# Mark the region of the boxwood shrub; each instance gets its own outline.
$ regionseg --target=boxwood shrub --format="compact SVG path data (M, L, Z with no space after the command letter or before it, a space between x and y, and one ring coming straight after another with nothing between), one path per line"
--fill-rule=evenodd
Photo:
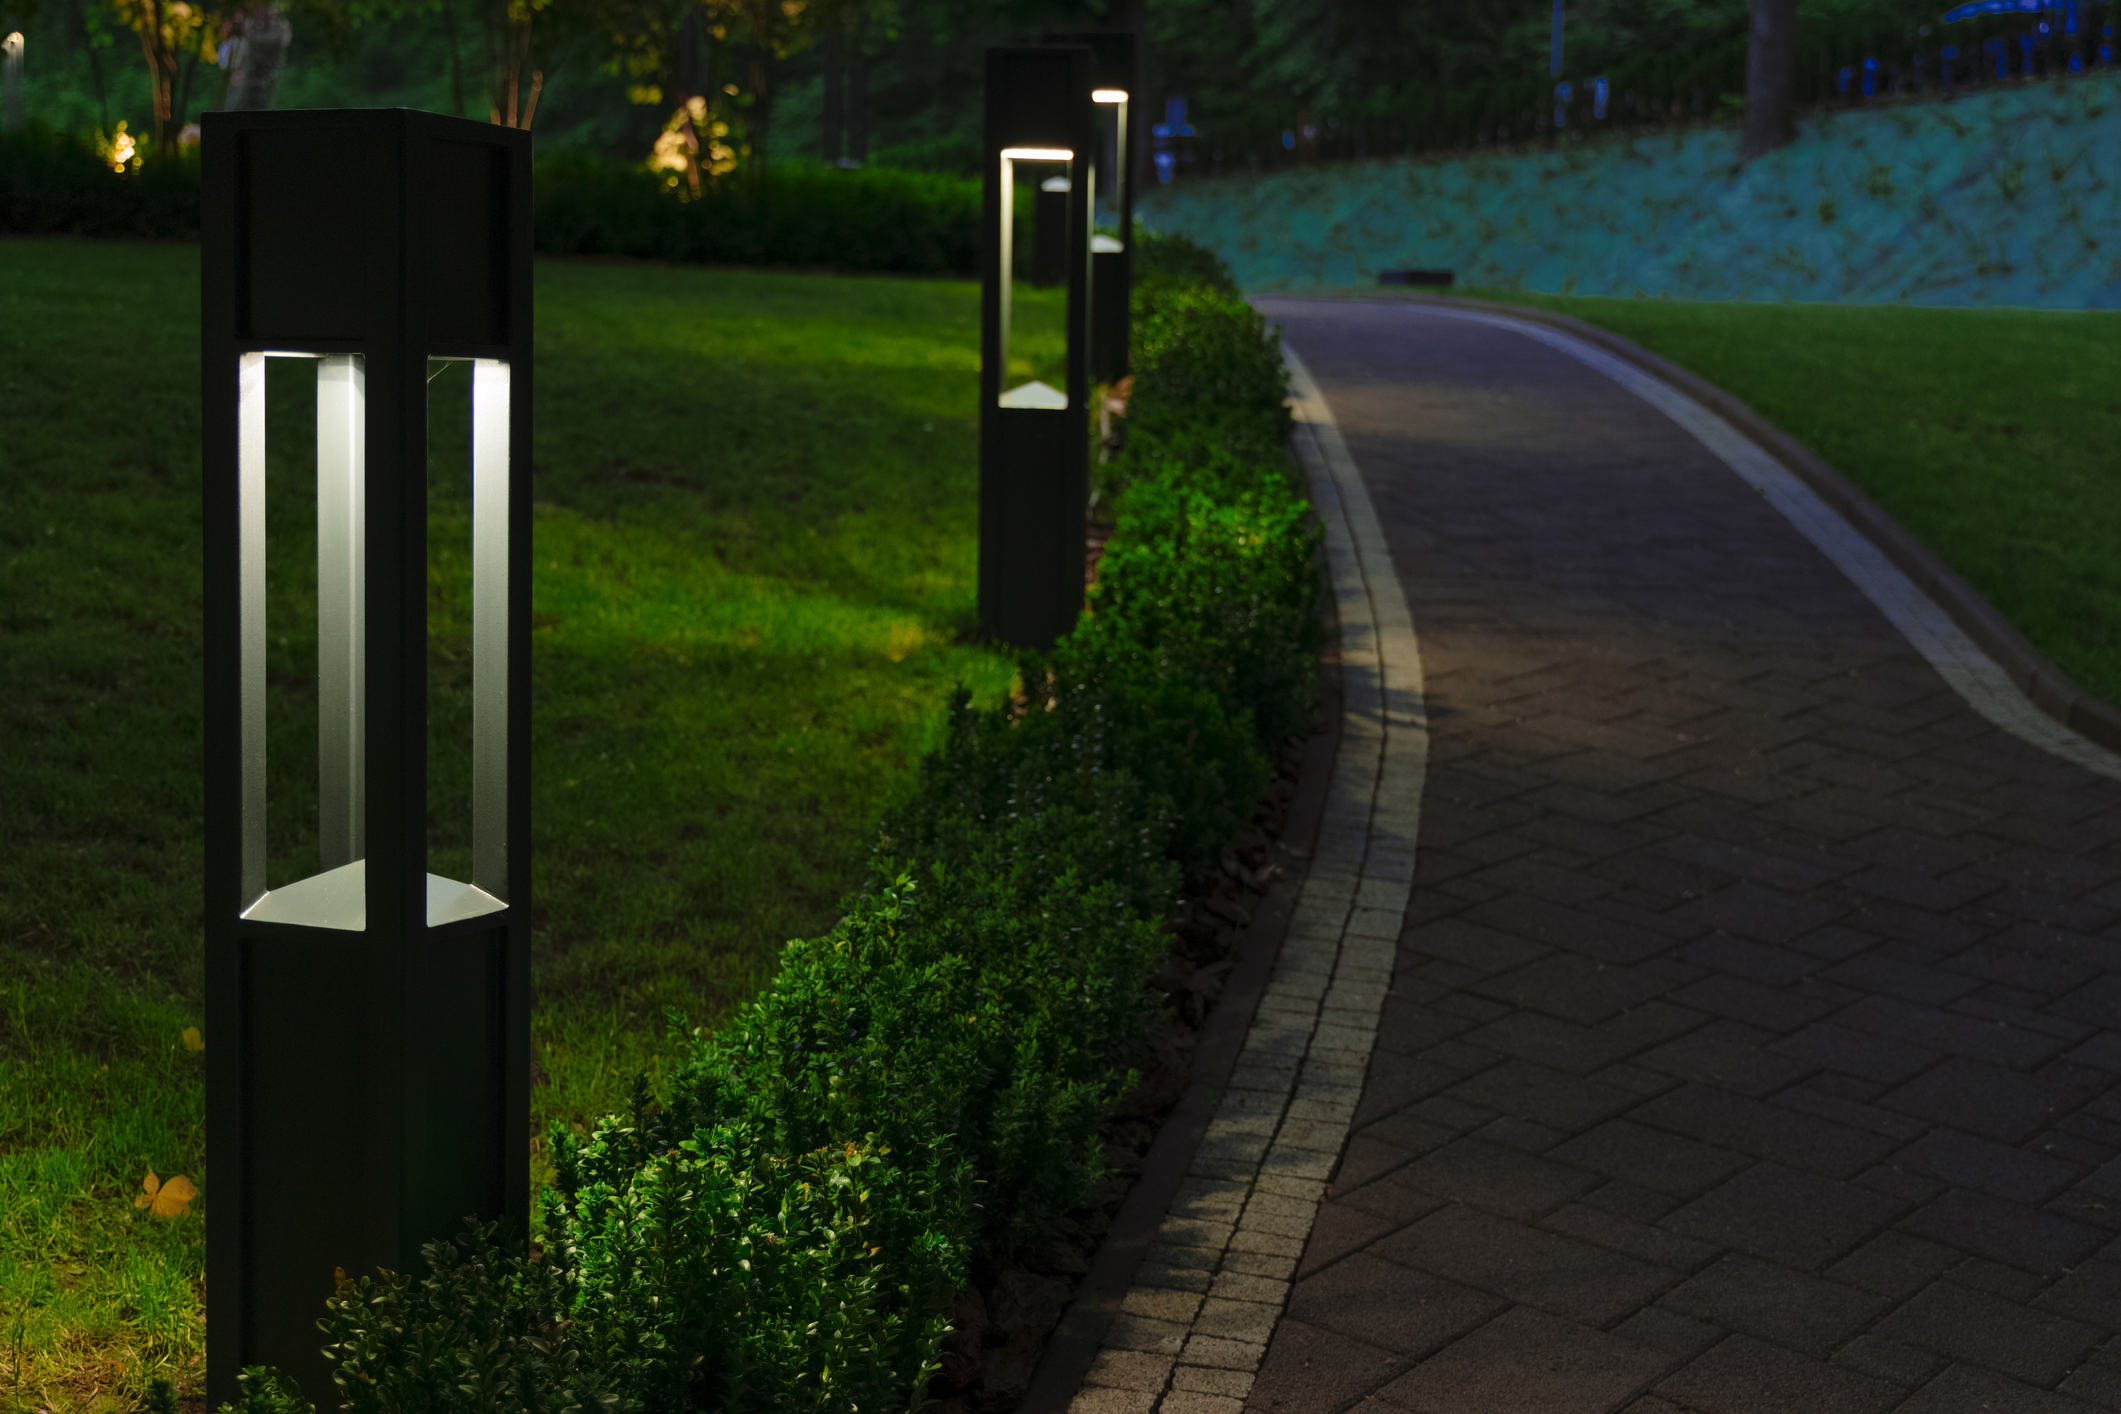
M547 1411L886 1411L920 1406L955 1295L975 1259L1007 1257L1075 1205L1101 1176L1097 1130L1165 1016L1147 982L1168 948L1166 919L1186 873L1209 868L1267 780L1266 750L1302 726L1312 702L1316 538L1280 443L1285 414L1278 346L1206 254L1182 242L1147 238L1136 314L1144 336L1114 532L1085 618L1050 654L1025 658L1016 700L978 708L960 691L914 789L881 823L869 875L828 935L787 944L768 989L690 1049L659 1095L637 1080L631 1105L585 1133L548 1136L558 1180L541 1194L542 1250L485 1225L426 1248L426 1271L345 1280L320 1322L345 1403L360 1414ZM276 1375L246 1374L244 1414L283 1414L304 1406Z

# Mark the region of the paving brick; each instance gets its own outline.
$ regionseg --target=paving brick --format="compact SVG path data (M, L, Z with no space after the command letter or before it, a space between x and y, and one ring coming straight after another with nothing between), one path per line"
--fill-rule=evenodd
M1715 932L1695 940L1677 951L1674 955L1713 972L1725 973L1776 986L1795 984L1821 970L1818 960L1804 953L1721 932Z
M1438 1009L1420 1005L1403 996L1389 995L1379 1011L1376 1047L1381 1052L1412 1056L1456 1035L1475 1024L1471 1019Z
M2005 1144L1950 1129L1938 1129L1921 1138L1893 1157L1896 1165L1921 1171L1951 1184L2038 1206L2061 1191L2082 1174L2081 1167L2020 1146Z
M1406 1362L1387 1351L1350 1339L1291 1315L1280 1321L1254 1382L1247 1407L1273 1414L1328 1414L1346 1407L1402 1370Z
M1402 1167L1416 1157L1418 1151L1395 1144L1375 1133L1374 1129L1354 1134L1345 1147L1333 1174L1335 1185L1350 1190L1362 1187ZM1253 1171L1247 1165L1230 1166L1233 1173L1243 1175ZM1203 1171L1202 1161L1195 1159L1195 1172ZM1447 1130L1441 1136L1440 1141L1450 1138Z
M1501 1116L1474 1132L1475 1138L1528 1154L1542 1154L1567 1138L1567 1133L1511 1116Z
M1681 1205L1681 1200L1623 1179L1613 1179L1584 1196L1583 1204L1640 1223L1655 1223Z
M1496 1314L1506 1304L1487 1292L1369 1254L1357 1254L1316 1275L1299 1280L1291 1291L1286 1318L1336 1333L1406 1359L1417 1359Z
M1523 1009L1483 1025L1464 1035L1467 1043L1578 1075L1588 1075L1634 1052L1641 1047L1625 1035Z
M1360 1128L1433 1095L1462 1079L1461 1073L1427 1060L1379 1049L1372 1052L1371 1061L1362 1084L1362 1095L1353 1118L1353 1124Z
M1629 1091L1520 1060L1512 1060L1489 1069L1453 1087L1444 1098L1493 1113L1505 1113L1569 1132L1584 1130L1638 1102L1639 1096Z
M1673 991L1671 1001L1775 1032L1787 1032L1831 1014L1843 1003L1840 996L1826 993L1813 983L1776 987L1721 973Z
M1665 1309L1807 1353L1821 1360L1888 1307L1885 1300L1860 1289L1740 1255L1728 1255L1665 1294L1659 1304Z
M1494 1108L1486 1108L1449 1093L1433 1096L1409 1108L1402 1116L1381 1123L1372 1129L1382 1130L1385 1126L1400 1122L1401 1118L1418 1122L1426 1126L1440 1127L1452 1133L1470 1132L1490 1122L1497 1117Z
M1485 996L1585 1025L1601 1022L1666 990L1661 980L1636 974L1632 969L1610 966L1574 953L1558 953L1483 981L1473 989Z
M1791 891L1749 881L1741 881L1710 895L1682 906L1677 915L1733 935L1779 944L1832 921L1850 911L1844 902L1820 899L1810 892Z
M1703 1414L1870 1414L1888 1410L1905 1397L1905 1390L1886 1381L1822 1363L1742 1335L1733 1335L1660 1382L1654 1391Z
M1718 1248L1589 1203L1570 1204L1546 1216L1540 1224L1549 1230L1601 1246L1677 1272L1692 1271L1716 1256Z
M1900 1298L1914 1293L1961 1260L1961 1254L1947 1246L1898 1231L1885 1231L1824 1270L1827 1276L1889 1297Z
M1823 1021L1770 1044L1769 1051L1792 1062L1821 1067L1877 1081L1896 1084L1907 1081L1944 1057L1942 1052Z
M2040 1064L2068 1047L2064 1041L2016 1026L2003 1025L1950 1011L1926 1007L1883 996L1868 996L1840 1011L1833 1019L1843 1026L1966 1057L1972 1057L2005 1066L2021 1067Z
M1480 903L1467 913L1477 921L1554 946L1567 948L1616 967L1635 964L1669 950L1675 940L1671 934L1648 926L1640 919L1615 919L1593 909L1572 907L1549 901L1507 895ZM1687 924L1685 936L1695 936L1708 930L1699 924ZM1574 1020L1596 1020L1596 1016L1561 1014ZM1631 818L1641 810L1625 810L1619 818Z
M1850 1341L1834 1353L1833 1363L1858 1373L1912 1388L1926 1381L1943 1363L1942 1358L1930 1351L1875 1335L1862 1335Z
M1171 1383L1174 1390L1215 1395L1241 1400L1249 1394L1257 1377L1249 1372L1181 1365L1173 1370Z
M1517 1308L1463 1338L1377 1391L1379 1399L1389 1405L1439 1414L1604 1414L1625 1404L1673 1363L1666 1354L1644 1345L1533 1310Z
M1818 851L1786 852L1773 848L1756 848L1743 843L1717 840L1696 834L1664 842L1658 849L1669 856L1728 873L1746 881L1787 891L1804 891L1824 885L1851 872L1856 866L1846 858L1834 858Z
M2101 1258L2080 1263L2035 1300L2041 1308L2087 1323L2109 1332L2121 1332L2121 1262Z
M1685 1136L1702 1143L1771 1159L1833 1177L1850 1177L1899 1148L1900 1141L1708 1086L1694 1085L1651 1100L1631 1111L1628 1118Z
M1362 1249L1377 1238L1395 1230L1397 1225L1389 1218L1346 1204L1329 1204L1321 1206L1304 1242L1297 1271L1301 1278Z
M1750 1163L1746 1155L1622 1118L1611 1120L1549 1151L1549 1156L1557 1161L1682 1197L1696 1196Z
M1952 1281L2022 1304L2029 1302L2050 1284L2047 1278L1980 1257L1966 1257L1952 1267L1946 1275Z
M1834 1262L1876 1234L1907 1208L1905 1203L1882 1194L1773 1163L1758 1163L1671 1214L1664 1223L1682 1234L1754 1254L1799 1269L1816 1270Z
M1993 940L1962 949L1948 957L1939 965L1949 970L2053 997L2081 985L2098 973L2097 965L2047 956L2031 950L2010 945L2015 939L2010 931ZM2092 947L2101 946L2093 939L2083 940ZM2090 1022L2097 1018L2079 1017Z
M1860 954L1879 944L1880 936L1838 923L1815 929L1790 940L1787 945L1791 949L1826 962L1840 961Z
M1766 1096L1799 1079L1811 1068L1809 1064L1774 1053L1766 1047L1776 1039L1776 1033L1722 1018L1641 1055L1636 1063L1686 1080L1709 1084L1751 1096Z
M1840 882L1848 889L1935 912L1949 913L1994 893L2003 886L2001 881L1973 871L1958 871L1941 876L1882 867L1875 867L1847 877Z
M1676 1363L1691 1359L1724 1338L1727 1333L1713 1326L1653 1305L1638 1311L1612 1328L1613 1333L1671 1356Z
M1993 1411L2006 1411L2010 1414L2093 1414L2097 1407L2063 1394L2043 1390L1992 1372L1955 1365L1933 1379L1899 1407L1898 1414L1989 1414Z
M1474 1205L1510 1218L1532 1218L1555 1207L1599 1182L1594 1174L1467 1137L1454 1142L1410 1164L1396 1177L1405 1184L1443 1198Z
M1440 1277L1590 1324L1605 1324L1646 1301L1677 1278L1674 1272L1552 1233L1538 1231L1460 1206L1451 1206L1371 1245L1373 1255L1429 1272Z
M2076 1370L2059 1385L2056 1392L2087 1402L2098 1408L2108 1410L2121 1409L2121 1373L2096 1365L2085 1365Z
M1372 1214L1393 1228L1406 1226L1443 1205L1443 1199L1416 1187L1404 1166L1361 1186L1334 1185L1330 1202L1320 1208L1320 1216L1338 1209L1348 1209Z
M1900 1224L1905 1231L2013 1266L2045 1275L2059 1275L2106 1243L2108 1235L2097 1229L2003 1199L1956 1188L1907 1216Z
M1899 1142L1909 1141L1924 1133L1928 1126L1910 1117L1858 1100L1835 1094L1831 1089L1809 1082L1804 1085L1791 1087L1776 1095L1772 1103L1824 1118L1847 1127L1859 1129Z
M1887 1107L2008 1143L2019 1143L2051 1125L2090 1096L2094 1089L2067 1073L2046 1072L2031 1075L1957 1055L1890 1093L1880 1102Z
M1402 935L1402 945L1415 952L1486 973L1499 973L1531 963L1551 951L1545 945L1461 918L1448 918L1410 927Z
M1921 1292L1880 1321L1874 1329L1878 1335L1932 1351L1951 1360L1992 1369L2038 1385L2052 1387L2104 1337L2101 1331L2058 1315L2035 1310L1952 1281L1941 1281Z

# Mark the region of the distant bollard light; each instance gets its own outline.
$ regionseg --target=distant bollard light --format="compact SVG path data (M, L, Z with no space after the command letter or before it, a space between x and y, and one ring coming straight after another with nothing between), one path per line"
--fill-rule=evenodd
M1092 296L1091 246L1097 127L1091 97L1091 50L1080 46L989 48L986 62L982 300L979 616L984 635L1020 647L1046 649L1074 625L1083 603L1088 496L1089 313ZM1020 276L1014 239L1017 169L1027 166L1039 179L1066 178L1064 365L1061 388L1018 366L1021 345L1014 337L1013 285Z
M400 110L206 114L202 142L203 469L205 489L207 1126L215 1163L208 1210L209 1403L235 1400L241 1367L274 1364L326 1408L336 1404L316 1325L335 1275L419 1270L421 1245L457 1232L468 1215L524 1229L528 1214L528 700L530 375L529 135L521 130ZM432 394L468 397L468 512L434 522L464 542L470 678L466 759L430 758L430 605L448 597L430 582L430 519L448 496L430 461L430 378L465 369ZM268 832L269 793L291 774L271 772L267 724L313 690L316 707L316 855L287 859L286 829ZM314 482L304 447L268 443L267 369L314 370ZM461 879L430 871L430 775L440 762L446 779L469 779ZM314 603L314 687L288 679L286 639L267 635L269 605ZM306 479L272 504L315 506L271 535L314 540L314 582L268 543L268 481L291 473ZM268 594L269 573L300 575L290 591Z
M1132 242L1136 168L1142 151L1140 128L1147 106L1132 102L1131 94L1138 86L1137 35L1122 30L1044 35L1045 44L1089 46L1093 56L1091 101L1095 105L1099 136L1095 204L1107 211L1118 235L1094 234L1091 243L1090 375L1094 381L1111 384L1126 376L1131 335Z

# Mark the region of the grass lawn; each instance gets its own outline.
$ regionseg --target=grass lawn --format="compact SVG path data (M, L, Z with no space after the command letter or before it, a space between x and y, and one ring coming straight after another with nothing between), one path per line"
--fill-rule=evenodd
M1934 551L2088 692L2121 703L2121 452L2121 314L1573 298L1467 290L1474 295L1552 310L1604 327L1699 374L1747 402L1846 476Z
M952 684L1005 691L1010 664L970 643L975 603L976 285L621 265L539 265L534 712L537 982L534 1121L585 1119L615 1107L631 1073L660 1066L667 1007L707 1026L758 985L779 942L827 928L885 802L908 783ZM203 1207L214 1191L203 1138L202 1060L181 1034L201 1022L197 251L192 247L6 239L0 248L0 617L0 1411L127 1409L156 1374L196 1388L202 1361ZM314 857L314 618L301 573L313 562L307 393L293 364L275 365L271 388L271 850L276 883ZM465 574L456 518L437 477L431 714L446 759L467 688L452 608ZM1022 375L1044 372L1058 353L1059 296L1020 291ZM192 1177L204 1194L189 1216L158 1221L132 1204L147 1170ZM444 367L432 382L437 466L462 455L464 393ZM464 778L438 768L436 851L457 847L446 825Z

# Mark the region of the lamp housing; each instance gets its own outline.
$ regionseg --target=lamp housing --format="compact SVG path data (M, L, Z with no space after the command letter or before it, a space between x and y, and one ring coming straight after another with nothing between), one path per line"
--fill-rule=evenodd
M530 414L532 403L530 137L522 130L404 110L213 112L202 117L202 374L205 588L207 1127L213 1167L208 1220L208 1399L234 1402L241 1368L266 1363L287 1371L322 1408L338 1405L316 1327L337 1272L418 1271L422 1244L457 1233L469 1215L524 1231L528 1216ZM468 760L430 758L430 445L430 375L434 396L469 399L468 633L470 664ZM303 455L268 455L267 367L315 377L315 480L272 504L315 498L315 674L292 680L266 631L268 577L291 562L268 545L267 477L307 475ZM314 850L290 864L267 822L283 789L300 803L277 819L306 826L307 792L270 770L278 734L313 693L317 715ZM443 764L469 783L469 846L447 874L430 871L430 775ZM306 569L292 600L309 604Z
M1091 260L1097 144L1096 111L1090 100L1092 55L1084 46L991 48L987 52L983 138L982 349L980 380L980 618L983 634L1018 647L1046 648L1072 627L1082 607L1088 499L1089 313L1093 294ZM1017 384L1010 368L1013 285L1032 271L1018 268L1015 202L1019 177L1032 182L1059 219L1044 243L1050 276L1066 286L1064 387L1033 379Z

